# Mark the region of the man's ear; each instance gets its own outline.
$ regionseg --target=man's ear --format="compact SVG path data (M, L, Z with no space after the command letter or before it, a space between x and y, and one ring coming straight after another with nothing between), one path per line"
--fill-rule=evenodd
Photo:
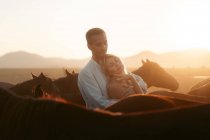
M88 42L87 44L89 50L92 50L91 46Z
M90 44L87 43L88 49L91 50L90 48Z

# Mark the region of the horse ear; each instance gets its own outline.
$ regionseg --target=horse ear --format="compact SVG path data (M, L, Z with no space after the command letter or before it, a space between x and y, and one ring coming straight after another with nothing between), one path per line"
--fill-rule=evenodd
M69 75L70 77L71 73L68 73L70 72L66 69L65 68L65 72L68 77Z
M36 76L35 76L32 72L31 74L33 78L34 79L38 77Z
M144 65L146 63L142 58L141 63L142 61L142 65Z
M146 63L151 62L147 57L146 62L148 62Z
M72 74L75 74L75 71L73 69Z
M44 78L45 77L43 73L41 71L41 75L40 73L39 77Z

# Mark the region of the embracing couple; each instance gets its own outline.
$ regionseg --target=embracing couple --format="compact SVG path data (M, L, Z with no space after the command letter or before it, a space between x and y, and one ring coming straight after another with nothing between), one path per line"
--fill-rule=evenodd
M93 28L88 30L86 34L87 45L89 49L92 53L92 57L88 63L80 72L78 78L78 86L88 109L105 108L117 102L121 99L126 97L132 94L145 94L147 91L147 85L142 78L137 75L127 72L126 68L120 58L116 56L111 54L107 54L108 44L106 34L104 30L99 28Z

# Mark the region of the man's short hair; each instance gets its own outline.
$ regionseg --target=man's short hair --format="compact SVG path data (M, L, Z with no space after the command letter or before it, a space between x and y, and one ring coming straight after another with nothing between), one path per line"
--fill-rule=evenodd
M88 45L90 42L91 44L90 39L92 36L104 33L105 35L105 31L103 29L99 28L93 28L89 29L86 33L86 38Z

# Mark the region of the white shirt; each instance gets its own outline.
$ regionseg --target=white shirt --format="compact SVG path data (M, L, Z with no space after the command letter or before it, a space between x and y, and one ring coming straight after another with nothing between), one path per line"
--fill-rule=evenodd
M138 84L142 89L144 94L148 93L147 92L147 88L148 89L147 85L144 81L139 75L135 75L135 74L129 72L128 74L130 75L136 80Z
M119 100L109 99L109 98L107 94L107 80L105 75L102 70L100 65L92 59L91 59L85 67L79 72L78 79L78 86L84 100L86 104L86 107L90 109L100 108L104 108L109 106L117 102Z

